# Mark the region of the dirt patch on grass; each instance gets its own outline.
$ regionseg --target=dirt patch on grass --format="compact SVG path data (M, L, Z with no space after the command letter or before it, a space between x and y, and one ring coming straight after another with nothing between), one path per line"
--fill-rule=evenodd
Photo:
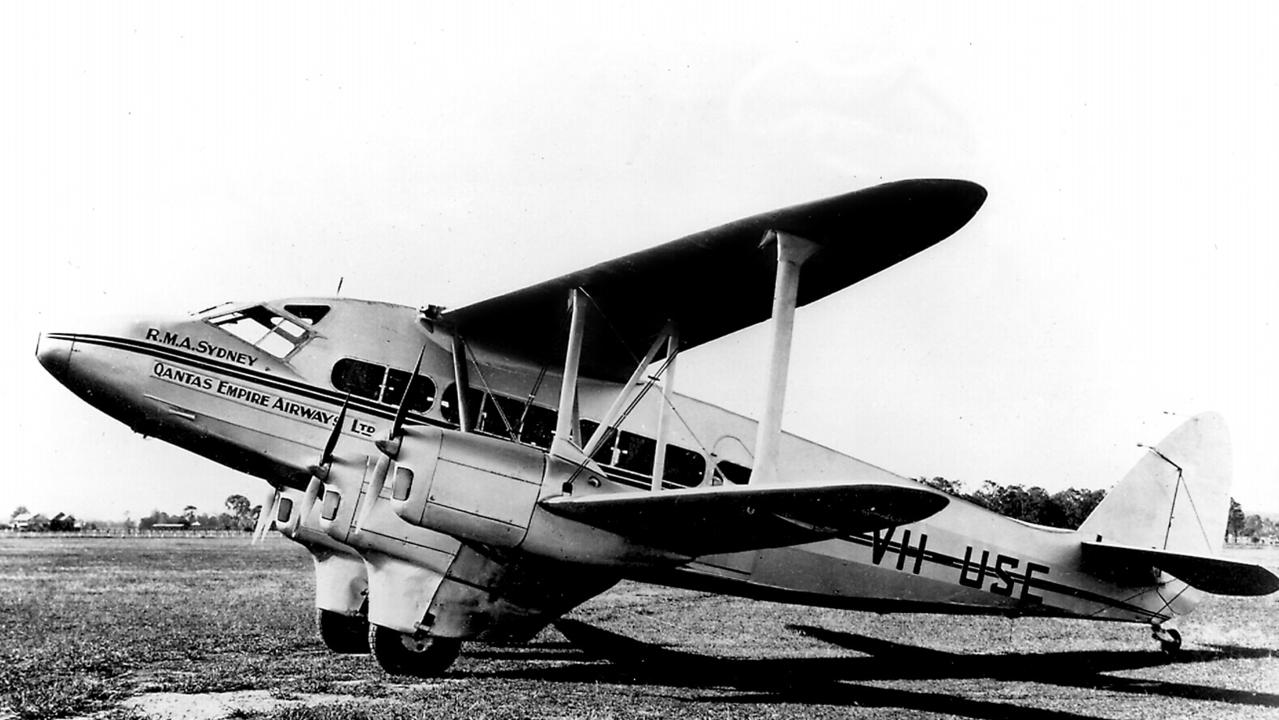
M148 693L127 699L119 707L143 717L158 720L219 720L281 714L302 709L310 709L334 705L350 705L357 702L363 705L374 705L388 700L348 695L282 693L264 690L238 691L195 694L166 692Z

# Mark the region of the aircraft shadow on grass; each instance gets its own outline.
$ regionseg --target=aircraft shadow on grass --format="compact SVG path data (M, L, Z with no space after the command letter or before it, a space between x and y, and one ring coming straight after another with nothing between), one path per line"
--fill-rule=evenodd
M519 676L550 681L583 681L687 687L733 688L743 692L706 698L707 702L830 704L898 708L979 718L1083 718L1087 715L964 698L928 690L915 691L860 684L864 681L982 679L1023 682L1246 705L1279 707L1279 694L1247 692L1185 683L1118 677L1106 673L1167 665L1272 656L1270 650L1227 646L1182 651L1175 660L1152 651L1075 651L986 655L955 654L816 627L792 625L791 629L818 640L865 655L846 658L727 659L671 650L572 620L560 620L555 627L583 652L611 661L607 666L581 664L494 672L495 677ZM545 659L561 660L579 656L557 646Z

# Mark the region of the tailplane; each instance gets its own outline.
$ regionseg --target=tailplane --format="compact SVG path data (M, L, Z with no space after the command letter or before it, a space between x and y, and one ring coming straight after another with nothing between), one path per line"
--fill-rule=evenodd
M1222 543L1228 516L1231 475L1231 454L1229 437L1222 418L1214 413L1205 413L1188 420L1152 448L1107 495L1078 530L1085 564L1092 573L1131 584L1141 578L1157 578L1162 571L1200 590L1216 594L1239 595L1264 595L1279 590L1279 576L1262 566L1214 557ZM1181 612L1188 612L1196 600L1183 597Z
M1079 528L1082 540L1158 549L1182 553L1215 556L1223 541L1228 513L1232 466L1230 438L1222 418L1215 413L1202 413L1183 423L1154 447L1148 447L1145 455L1107 495Z

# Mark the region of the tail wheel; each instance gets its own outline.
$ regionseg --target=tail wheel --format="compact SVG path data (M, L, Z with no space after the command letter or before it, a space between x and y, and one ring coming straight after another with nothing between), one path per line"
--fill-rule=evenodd
M1166 637L1160 639L1160 649L1166 654L1172 656L1178 653L1182 644L1182 639L1178 630L1169 628L1165 630Z
M316 610L316 621L319 634L326 647L335 653L346 654L365 654L369 652L369 624L363 616L351 616L321 609Z
M393 675L421 677L432 677L440 674L452 664L460 653L461 639L429 636L417 637L381 626L369 624L368 644L379 665L387 672Z

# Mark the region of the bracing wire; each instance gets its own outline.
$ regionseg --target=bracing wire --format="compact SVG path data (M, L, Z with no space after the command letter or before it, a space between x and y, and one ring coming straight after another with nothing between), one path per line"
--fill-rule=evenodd
M485 378L482 368L473 350L469 344L464 344L466 353L474 364L476 371L487 394L492 399L492 403L497 410L499 416L511 440L518 441L517 435L508 419L500 401Z

